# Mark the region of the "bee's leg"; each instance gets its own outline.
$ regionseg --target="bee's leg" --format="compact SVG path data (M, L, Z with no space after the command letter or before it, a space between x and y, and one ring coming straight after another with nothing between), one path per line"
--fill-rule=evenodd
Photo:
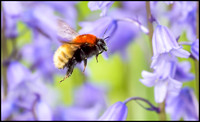
M66 78L70 77L72 73L74 68L77 63L75 59L74 57L68 66L68 69L64 78L62 78L64 79L59 82L61 82L65 80Z
M87 65L87 57L82 49L80 49L81 53L80 51L81 55L80 53L82 59L84 60L84 68L83 72L84 72Z
M96 60L98 64L98 55L100 54L96 54Z
M98 55L102 53L104 51L99 52L101 53L96 54L96 59L98 64Z
M96 55L96 60L98 64L98 60L99 50L100 50L98 46L96 44L97 51L98 51Z
M85 59L84 62L84 68L83 72L84 72L87 65L87 59Z

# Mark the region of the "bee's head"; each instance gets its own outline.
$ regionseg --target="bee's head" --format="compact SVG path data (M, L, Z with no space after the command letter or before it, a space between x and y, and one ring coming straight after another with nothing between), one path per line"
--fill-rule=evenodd
M107 47L105 41L104 40L106 39L97 39L97 45L100 49L102 51L107 51Z

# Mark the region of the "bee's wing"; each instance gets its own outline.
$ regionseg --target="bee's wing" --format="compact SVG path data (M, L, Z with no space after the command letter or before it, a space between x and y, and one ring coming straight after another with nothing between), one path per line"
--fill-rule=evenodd
M66 23L62 20L58 19L58 35L61 37L70 41L77 37L79 34Z

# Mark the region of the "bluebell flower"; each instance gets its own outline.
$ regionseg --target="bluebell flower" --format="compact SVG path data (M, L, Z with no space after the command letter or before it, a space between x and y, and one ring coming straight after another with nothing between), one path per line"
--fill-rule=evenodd
M103 121L101 120L117 121L122 121L126 120L128 111L128 109L125 103L121 102L116 102L116 103L109 107L99 119L99 120Z
M194 57L198 60L199 60L199 39L197 39L192 43L191 48L191 52Z
M102 10L101 14L99 15L101 16L105 16L106 15L108 10L111 6L113 3L114 2L108 1L104 2L106 1L100 1L98 2L90 2L88 3L88 7L89 7L91 11L98 10Z
M188 58L190 54L190 53L181 48L183 47L181 46L179 46L176 40L176 39L170 30L166 27L161 25L157 25L157 26L153 34L152 40L153 52L152 62L151 67L154 68L157 66L160 61L160 60L164 60L165 56L173 55L176 56L184 58Z
M166 112L170 114L172 120L178 121L179 120L182 118L187 121L198 121L199 119L199 104L197 98L196 98L194 93L192 89L188 87L183 87L178 96L173 96L171 95L166 98Z
M180 73L180 68L177 61L176 56L186 58L188 58L190 54L186 51L182 49L182 46L179 46L174 36L167 27L158 24L153 34L152 41L153 50L153 54L151 66L154 70L153 74L146 71L142 72L143 79L140 80L143 84L149 87L155 86L154 91L155 100L158 104L159 103L163 102L167 95L178 95L180 91L182 84L183 79L178 78L180 77L184 77L180 75L185 75L185 78L193 79L192 78L192 76L188 76L191 74L187 74L188 70L184 70ZM184 80L188 80L189 79L184 79Z
M149 105L149 107L145 107L142 105L138 103L140 106L149 111L155 111L156 113L160 113L160 109L157 107L156 107L147 100L143 98L139 97L131 97L127 99L123 102L120 101L115 103L108 108L99 119L99 120L103 121L101 120L117 121L122 121L126 120L128 111L127 104L128 103L131 101L135 101L134 100L138 102L139 101L145 102L145 103Z
M141 82L145 85L149 87L155 86L154 89L154 94L155 100L158 104L159 103L163 102L167 95L168 94L178 94L181 88L182 84L182 83L169 77L165 79L161 79L157 78L157 74L148 72L147 71L143 71L142 73L143 79L140 79Z
M183 83L174 79L174 76L176 72L176 69L177 61L175 57L173 58L167 58L161 61L154 71L153 73L148 72L146 71L142 71L142 77L144 78L139 80L145 85L149 87L155 86L154 89L154 94L155 100L158 104L159 103L163 102L167 95L168 94L178 94L181 88L182 84ZM164 69L166 70L163 70Z

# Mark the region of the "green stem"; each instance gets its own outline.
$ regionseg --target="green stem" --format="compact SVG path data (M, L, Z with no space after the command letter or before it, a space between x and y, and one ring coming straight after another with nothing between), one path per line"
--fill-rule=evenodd
M153 26L151 22L150 23L149 19L151 16L150 3L148 0L146 3L147 20L148 22L149 36L149 38L151 46L152 47L152 41L150 40L152 40L153 32ZM164 120L166 120L165 105L165 100L164 102L159 104L160 111L159 116L160 120L166 121ZM154 48L151 48L152 51L150 52L153 52L153 49Z
M150 2L148 1L147 0L146 5L147 18L149 33L149 38L150 42L151 52L153 52L152 46L152 42L151 39L152 41L153 31L153 26L151 22L149 20L151 17Z
M133 97L126 99L124 102L124 104L126 104L133 100L135 100L139 105L145 109L150 111L154 111L158 113L160 113L160 109L156 107L147 100L143 98L139 97ZM150 106L149 108L145 107L141 104L138 102L136 101L138 100L142 101L146 103Z
M3 65L4 63L5 59L7 59L7 54L8 56L7 49L7 40L5 34L5 24L6 22L5 15L3 12L3 23L1 35L1 44L2 56L1 61ZM7 95L7 89L8 85L7 80L7 66L4 65L2 66L2 70L3 84L3 99L5 99Z
M159 115L159 119L162 121L166 121L166 117L165 106L165 101L161 103L159 103L160 112Z

